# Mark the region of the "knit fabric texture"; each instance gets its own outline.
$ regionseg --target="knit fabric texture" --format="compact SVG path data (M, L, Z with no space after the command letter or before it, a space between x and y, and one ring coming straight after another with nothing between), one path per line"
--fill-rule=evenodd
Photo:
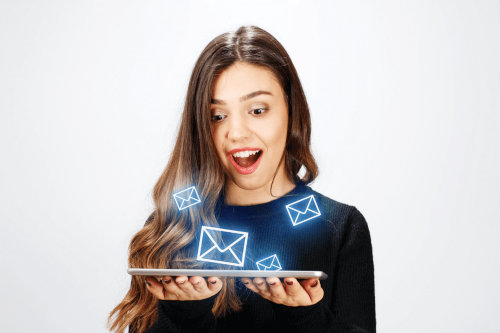
M374 272L371 239L366 220L356 207L335 201L313 190L304 183L299 181L290 193L266 203L247 206L233 206L225 204L222 194L215 212L220 228L239 231L248 233L244 267L227 266L227 269L243 269L258 270L256 262L275 254L283 270L312 270L325 272L329 278L320 281L325 295L320 302L310 306L290 307L273 303L248 290L239 279L236 279L237 292L244 305L241 311L231 313L221 318L215 318L211 311L216 295L205 300L193 301L158 301L158 319L147 333L166 332L349 332L376 332L374 281ZM286 206L312 195L321 215L315 217L302 223L292 223L294 216L289 214ZM306 209L308 199L299 204L300 211ZM198 246L199 237L193 241L193 246Z

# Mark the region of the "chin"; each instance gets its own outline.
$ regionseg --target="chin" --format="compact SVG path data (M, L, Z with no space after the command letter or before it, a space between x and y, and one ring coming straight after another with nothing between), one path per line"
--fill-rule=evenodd
M246 190L255 190L261 188L266 185L269 181L270 180L264 180L260 177L255 175L249 175L245 176L241 175L236 175L238 176L231 175L231 178L234 183L239 187Z

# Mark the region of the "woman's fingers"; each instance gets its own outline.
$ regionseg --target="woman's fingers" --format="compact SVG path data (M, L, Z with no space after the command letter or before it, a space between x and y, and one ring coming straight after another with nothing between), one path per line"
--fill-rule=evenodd
M284 283L286 292L286 294L293 297L298 296L303 289L301 285L299 283L296 278L295 278L288 277L284 279Z
M283 284L278 278L270 277L265 280L262 278L256 278L252 280L244 277L242 281L249 289L265 298L275 302L294 306L301 305L314 304L320 301L324 296L324 292L318 279L314 278L305 280L298 281L294 278L285 278ZM152 277L146 277L145 281L147 289L158 299L183 300L203 299L217 293L222 287L222 281L216 277L209 277L206 282L204 278L196 276L189 278L186 276L179 276L175 278L167 276L162 278L159 283ZM309 298L309 300L305 301L304 297Z
M222 286L222 281L216 277L210 277L207 282L205 279L199 276L194 276L189 278L186 276L179 276L175 277L165 276L158 281L152 277L147 277L145 281L147 289L157 298L163 300L192 300L203 299L212 296L221 290Z
M248 278L242 278L241 280L247 288L256 293L259 293L259 291L255 285L254 285L252 280Z
M204 278L198 276L194 276L190 278L189 277L189 281L193 287L194 290L199 293L205 293L208 291L208 287L206 282Z
M287 295L282 283L281 282L279 278L273 277L270 277L266 278L267 285L268 283L270 293L272 298L273 298L276 303L280 303L287 298Z
M162 283L165 290L165 299L172 300L177 300L181 298L182 291L181 290L176 283L174 278L168 276L162 278Z
M194 298L196 294L192 285L189 281L187 276L180 276L176 277L175 282L180 290L183 294L179 295L179 296L183 298L185 297L188 299Z
M275 303L282 304L289 306L305 306L314 304L320 301L324 297L324 292L318 279L314 278L299 281L295 278L290 277L284 278L283 283L277 278L273 277L269 277L265 280L261 278L254 278L253 281L248 278L242 278L241 280L245 285L249 289L263 297Z
M152 277L146 277L145 280L146 287L156 298L161 299L163 300L165 295L164 294L164 290L163 285L154 278Z
M259 294L264 297L270 297L271 295L269 288L269 287L266 282L263 278L254 278L253 280L253 284L257 289Z
M207 284L209 290L214 294L222 289L222 282L219 278L215 277L209 277L207 280L208 283Z
M312 304L314 304L318 302L323 298L324 294L324 292L318 279L308 279L303 282L302 285L305 290L309 296Z

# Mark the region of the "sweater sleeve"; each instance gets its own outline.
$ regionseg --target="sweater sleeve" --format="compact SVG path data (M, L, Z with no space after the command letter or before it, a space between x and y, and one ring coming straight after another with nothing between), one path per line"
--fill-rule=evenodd
M217 294L209 298L201 300L187 301L158 300L158 317L156 321L145 333L160 333L169 332L173 333L190 332L215 332L215 318L211 311Z
M280 305L274 305L275 310L278 320L286 325L289 330L295 332L321 332L336 333L343 332L376 333L374 282L374 271L371 240L367 223L362 214L354 207L350 214L348 219L342 244L340 248L336 267L331 306L329 307L325 299L312 306L296 307L288 307Z

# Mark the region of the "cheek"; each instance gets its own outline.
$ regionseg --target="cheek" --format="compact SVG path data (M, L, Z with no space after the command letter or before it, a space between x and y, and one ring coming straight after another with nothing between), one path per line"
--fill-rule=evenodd
M286 142L287 130L287 119L280 118L273 121L269 123L265 131L263 132L265 136L270 147L275 150L283 150Z
M224 143L222 131L221 131L217 129L213 129L212 132L212 136L214 141L214 145L216 149L217 153L217 154L224 164L224 158L223 160L224 154L224 147L223 143Z

